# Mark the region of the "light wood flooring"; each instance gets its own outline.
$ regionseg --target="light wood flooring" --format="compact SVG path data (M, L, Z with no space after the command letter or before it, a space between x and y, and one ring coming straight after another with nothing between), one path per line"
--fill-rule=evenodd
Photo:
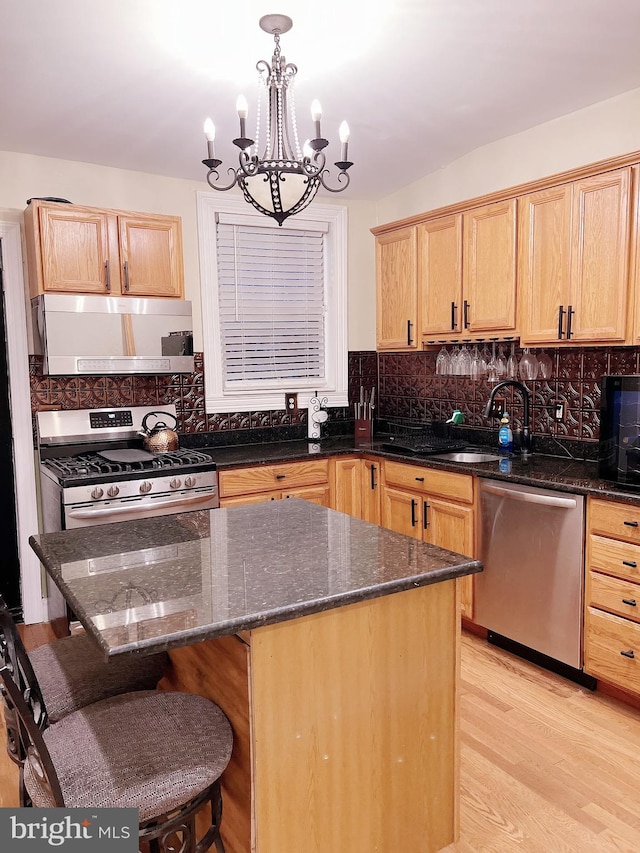
M607 696L591 692L490 645L480 638L464 633L461 672L461 841L446 848L446 853L615 853L638 853L640 849L640 711ZM0 806L17 806L17 770L0 748ZM30 648L50 638L37 629L33 636L24 636ZM391 853L409 853L413 851L387 851Z

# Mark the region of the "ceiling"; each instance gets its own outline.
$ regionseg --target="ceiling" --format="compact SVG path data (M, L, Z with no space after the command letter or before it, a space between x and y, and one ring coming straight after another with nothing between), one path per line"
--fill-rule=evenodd
M349 196L358 199L381 198L482 145L640 86L640 4L635 0L379 0L326 0L318 5L290 0L27 0L0 0L0 150L37 154L205 182L203 120L210 115L216 124L216 155L224 160L221 170L235 163L237 151L229 140L238 135L235 96L244 92L249 102L248 131L254 130L258 59L271 60L274 40L257 26L260 16L274 11L292 16L295 26L281 38L282 54L299 67L295 91L301 140L312 134L309 104L317 96L324 107L322 133L329 139L328 160L339 159L338 124L346 117L352 130L348 157L354 161Z

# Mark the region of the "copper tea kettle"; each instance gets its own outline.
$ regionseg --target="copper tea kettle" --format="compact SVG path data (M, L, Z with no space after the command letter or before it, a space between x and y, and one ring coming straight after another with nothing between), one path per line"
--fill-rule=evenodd
M148 419L152 416L162 416L163 418L170 417L174 422L174 427L177 427L177 420L174 415L168 412L159 411L146 413L142 421L142 430L140 434L143 438L143 445L146 450L152 453L160 453L171 452L177 450L179 446L179 440L177 432L173 428L169 428L164 420L158 420L151 429L147 425Z

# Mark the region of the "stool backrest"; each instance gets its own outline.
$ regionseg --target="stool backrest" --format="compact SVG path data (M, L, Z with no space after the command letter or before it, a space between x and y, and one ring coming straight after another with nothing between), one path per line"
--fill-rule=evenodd
M38 701L32 702L32 695L28 690L24 694L14 678L12 666L5 665L0 668L0 676L6 699L18 716L20 722L19 733L25 761L29 761L37 774L50 791L56 807L61 807L65 805L58 777L36 716L34 710L38 711Z
M26 650L20 636L13 618L1 595L0 598L0 664L10 668L14 682L22 694L27 697L32 710L34 720L40 729L45 729L48 723L46 708L40 687Z

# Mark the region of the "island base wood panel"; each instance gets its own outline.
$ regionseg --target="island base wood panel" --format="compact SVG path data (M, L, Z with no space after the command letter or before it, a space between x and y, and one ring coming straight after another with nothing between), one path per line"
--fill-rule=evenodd
M456 840L458 833L458 714L459 624L456 581L447 581L252 630L248 647L235 638L224 638L172 651L171 687L199 693L217 701L231 718L239 748L223 778L223 835L228 853L366 853L377 850L434 853ZM248 652L248 667L233 652L233 642ZM243 804L233 802L234 796L253 797ZM243 702L250 706L250 715L242 711Z

